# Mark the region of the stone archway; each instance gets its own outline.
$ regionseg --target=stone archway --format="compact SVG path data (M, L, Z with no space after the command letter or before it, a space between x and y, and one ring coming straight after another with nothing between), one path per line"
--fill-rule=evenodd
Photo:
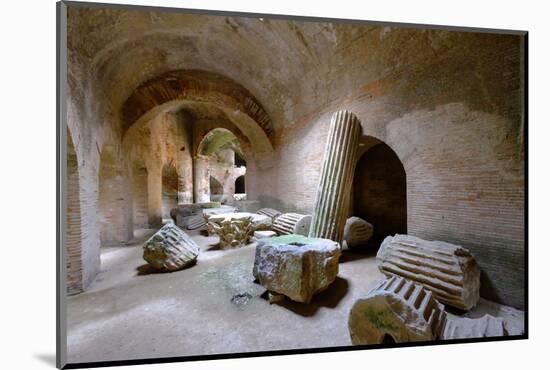
M362 141L368 144L363 147L363 151L358 160L355 170L351 211L354 216L360 217L371 223L374 228L373 236L369 242L373 247L377 248L386 236L390 235L407 233L407 202L406 173L403 165L396 153L385 143L372 137L368 137Z
M245 136L252 145L255 155L259 159L271 158L273 154L273 146L271 140L273 125L270 117L257 99L238 83L222 75L206 71L196 70L176 70L161 75L138 86L126 100L122 106L121 127L123 137L129 130L139 127L160 113L168 111L176 111L186 108L191 110L198 109L219 111Z

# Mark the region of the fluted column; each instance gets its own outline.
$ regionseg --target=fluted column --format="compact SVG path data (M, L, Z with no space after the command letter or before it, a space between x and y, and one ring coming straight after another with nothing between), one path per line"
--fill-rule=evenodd
M316 198L312 221L309 236L330 239L341 243L344 228L347 217L347 207L351 191L356 161L357 149L362 130L359 119L352 113L347 111L339 111L333 114L330 125Z

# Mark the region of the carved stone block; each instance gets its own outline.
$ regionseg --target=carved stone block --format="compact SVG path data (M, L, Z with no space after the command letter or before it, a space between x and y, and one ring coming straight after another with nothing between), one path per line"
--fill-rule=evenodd
M178 227L172 223L168 223L144 243L143 248L143 259L156 269L171 271L178 270L195 263L200 250L199 246L183 231Z
M419 341L432 341L438 339L445 325L446 315L443 305L436 300L430 291L412 281L396 276L383 281L367 294L365 298L357 300L350 311L348 324L351 340L354 345L363 344L401 343Z
M475 260L469 251L461 246L439 241L427 241L413 236L397 234L384 240L377 254L377 260L381 271L388 276L398 275L422 284L433 293L440 302L465 310L471 309L479 299L480 277L480 270Z
M311 221L311 216L295 213L284 213L277 217L273 222L273 230L282 235L294 234L307 236L309 232Z
M295 301L309 303L314 295L326 289L335 279L338 273L338 263L341 253L339 244L328 239L310 238L300 235L287 235L259 240L257 245L253 271L254 276L268 291L284 295Z

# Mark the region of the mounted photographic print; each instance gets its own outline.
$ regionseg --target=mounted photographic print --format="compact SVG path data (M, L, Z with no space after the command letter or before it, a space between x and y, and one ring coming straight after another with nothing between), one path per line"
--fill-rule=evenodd
M58 141L59 159L58 232L58 366L67 368L440 344L527 338L526 148L527 144L526 78L527 32L438 26L74 2L58 2Z

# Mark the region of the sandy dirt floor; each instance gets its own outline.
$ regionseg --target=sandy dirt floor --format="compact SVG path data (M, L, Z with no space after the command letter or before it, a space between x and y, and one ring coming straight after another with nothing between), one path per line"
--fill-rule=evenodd
M201 247L198 263L190 268L170 273L154 273L142 258L142 242L155 231L141 229L132 243L127 246L103 248L101 257L102 271L86 293L68 297L67 313L68 335L68 359L70 363L245 352L342 346L351 345L347 324L349 312L354 302L365 295L383 276L377 269L373 252L363 253L343 251L337 279L328 289L315 297L310 305L286 301L272 305L266 300L263 287L253 282L252 272L255 244L232 250L220 250L215 246L218 237L206 237L195 233L191 235ZM486 312L512 317L515 327L522 324L523 316L521 312L483 301L468 315L475 318Z

